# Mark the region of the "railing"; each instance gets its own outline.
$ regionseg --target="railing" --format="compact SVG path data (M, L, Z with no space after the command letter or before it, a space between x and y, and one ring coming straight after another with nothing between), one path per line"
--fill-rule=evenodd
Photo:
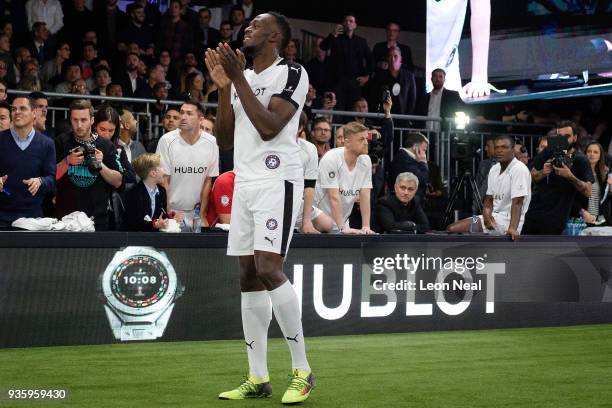
M421 123L422 127L417 126L407 127L396 127L395 130L399 146L393 146L391 154L402 145L404 136L411 132L417 131L426 135L430 141L429 157L439 166L445 182L449 181L461 171L466 171L460 168L457 161L451 158L452 149L454 144L468 140L473 144L475 138L480 145L479 154L472 157L471 164L472 172L475 173L478 158L483 159L485 141L487 137L503 134L509 134L524 141L528 141L528 151L534 152L534 143L540 136L544 135L551 125L517 124L511 122L493 121L483 121L470 125L467 130L456 129L454 119L422 116L393 114L392 118L395 122L402 121L409 123ZM142 135L140 127L135 139L146 142L150 142L161 136L162 125L161 118L153 117L150 106L155 103L159 103L170 106L180 106L185 101L137 98L115 97L92 95L82 95L48 92L44 93L50 99L51 125L55 128L58 118L67 119L68 108L52 106L53 101L61 98L80 99L85 99L115 103L122 105L130 104L137 108L133 113L137 119L146 118L146 135ZM384 113L363 113L348 111L325 110L314 109L313 114L327 116L334 119L342 117L357 118L380 119L384 117ZM518 126L522 129L533 129L533 133L509 133L504 129L509 126ZM498 126L503 128L500 132L487 132L477 129L481 126ZM440 123L439 132L432 131L424 125L428 122ZM27 95L31 92L18 90L8 90L8 94L19 95ZM201 103L206 108L217 108L217 103ZM335 130L344 123L332 122L332 126Z

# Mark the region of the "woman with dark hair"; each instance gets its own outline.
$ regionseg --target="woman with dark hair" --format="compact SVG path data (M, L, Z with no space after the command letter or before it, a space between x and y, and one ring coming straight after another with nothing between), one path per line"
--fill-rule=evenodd
M605 218L605 225L612 225L611 208L611 200L612 191L608 191L612 188L612 174L609 174L609 167L606 165L603 147L597 142L590 142L585 149L585 153L591 166L592 173L596 181L592 186L592 193L588 201L588 209L581 209L580 213L582 217L587 224L594 224L599 219Z
M134 184L138 182L135 171L129 161L126 153L123 147L118 144L120 129L120 117L116 109L108 105L101 105L96 112L94 116L94 122L93 127L95 132L98 136L111 141L115 147L117 151L121 166L125 169L125 185Z
M199 72L193 72L188 74L185 78L185 82L184 91L182 94L182 99L187 100L208 103L208 95L205 91L205 79L203 75Z

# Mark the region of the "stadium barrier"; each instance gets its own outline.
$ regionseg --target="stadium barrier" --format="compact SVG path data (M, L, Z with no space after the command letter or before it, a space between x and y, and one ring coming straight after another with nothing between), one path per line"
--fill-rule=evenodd
M612 261L612 242L606 237L524 237L516 244L501 237L431 235L363 236L312 236L296 234L284 268L300 299L306 336L447 330L572 325L612 322L612 282L609 278ZM226 235L218 233L198 234L95 233L28 233L0 233L0 347L19 347L109 343L132 340L173 341L216 339L237 339L242 337L237 259L225 256ZM276 324L271 325L271 335L281 336ZM147 321L154 322L153 328L145 326Z

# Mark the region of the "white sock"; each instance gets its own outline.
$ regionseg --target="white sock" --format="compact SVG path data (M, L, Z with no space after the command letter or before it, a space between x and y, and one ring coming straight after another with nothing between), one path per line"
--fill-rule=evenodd
M269 296L267 291L256 291L254 292L241 292L241 301L242 323L247 352L249 365L249 374L262 379L268 378L267 357L267 346L268 330L272 315L272 309Z
M306 357L305 346L300 311L297 296L294 289L289 281L287 281L276 289L268 291L272 304L275 316L286 340L291 352L293 369L298 368L306 371L310 371L310 367Z

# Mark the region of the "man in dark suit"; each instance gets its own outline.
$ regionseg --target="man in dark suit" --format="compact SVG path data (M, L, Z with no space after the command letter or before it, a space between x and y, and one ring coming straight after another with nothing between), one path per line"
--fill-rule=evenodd
M215 48L220 41L220 34L218 29L210 27L211 13L208 8L204 7L198 11L198 24L194 27L195 45L198 52L198 57L202 56L207 48Z
M425 201L426 189L429 179L429 171L427 163L427 150L429 142L427 138L421 133L412 133L403 138L403 146L396 155L390 165L388 174L387 185L391 188L395 183L397 176L402 173L409 172L417 176L419 181L418 188L415 198L416 201L421 204Z
M417 111L419 115L425 116L447 118L454 117L455 112L460 111L465 111L465 106L458 92L445 89L444 87L446 72L439 68L432 71L431 79L433 86L433 90L429 93L422 97ZM439 122L428 121L425 126L428 130L439 131L440 127Z
M33 58L37 60L40 67L48 60L54 57L54 53L51 48L48 42L49 36L49 31L46 26L46 23L42 22L35 22L32 27L33 33L33 40L29 43L28 47Z
M135 53L129 53L126 58L125 63L125 69L112 76L121 85L123 92L123 96L128 97L132 97L139 92L139 90L146 86L145 80L139 76L137 68L140 62L139 56Z

